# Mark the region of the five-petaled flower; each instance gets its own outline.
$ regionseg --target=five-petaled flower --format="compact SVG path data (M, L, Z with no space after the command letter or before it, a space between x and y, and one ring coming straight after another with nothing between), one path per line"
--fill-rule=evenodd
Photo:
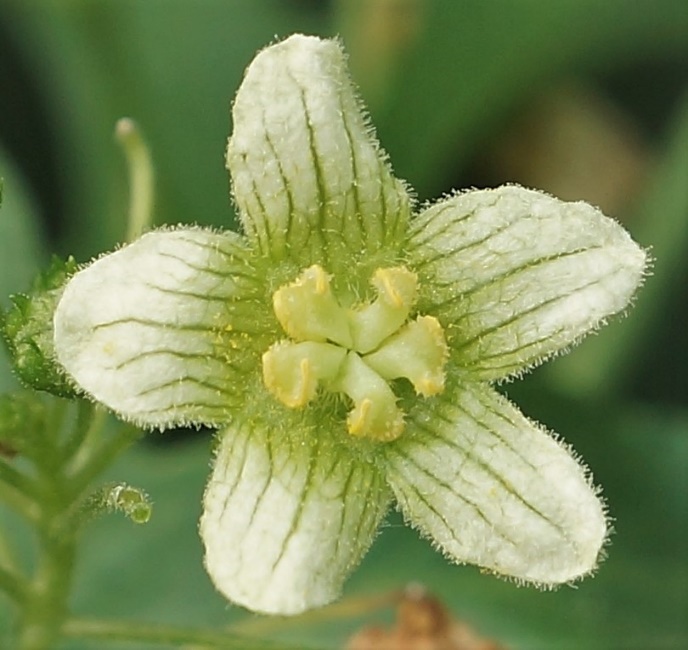
M66 286L54 320L56 355L77 387L124 418L149 429L191 424L217 427L218 444L200 526L207 570L218 589L229 599L259 612L293 614L331 601L371 543L393 497L406 518L455 562L477 564L492 572L542 586L568 582L593 571L606 536L606 513L588 474L569 449L523 415L489 385L517 375L566 348L627 305L644 272L646 256L620 226L586 203L565 203L538 192L512 186L458 193L422 210L413 218L408 188L394 176L367 123L347 75L344 56L338 42L297 35L261 51L249 66L233 107L234 131L228 145L227 162L243 234L191 227L157 230L83 268Z

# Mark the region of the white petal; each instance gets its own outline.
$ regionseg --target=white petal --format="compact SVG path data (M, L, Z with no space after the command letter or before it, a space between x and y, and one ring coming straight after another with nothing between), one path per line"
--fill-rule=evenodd
M337 41L295 35L260 52L248 68L233 107L234 130L227 149L227 165L232 177L234 194L247 235L264 251L278 258L295 252L311 254L312 261L320 261L333 273L338 265L346 266L341 259L342 252L374 252L384 246L398 244L405 231L409 210L409 198L403 184L394 178L364 116L348 76L344 54Z
M566 448L525 418L513 405L486 386L470 384L423 403L409 415L406 434L387 446L388 480L407 519L432 539L456 562L476 564L503 575L542 585L552 585L573 580L594 570L606 533L605 513L587 474Z
M317 430L304 430L298 439L292 433L262 431L254 424L236 424L222 433L212 476L206 491L200 528L206 551L205 564L214 584L229 600L255 611L273 614L294 614L330 602L339 595L343 581L358 563L372 541L380 520L387 508L389 494L383 480L371 466L361 464L340 450L335 450Z
M477 378L484 380L500 379L535 364L572 343L597 326L606 317L624 310L642 279L647 257L621 226L584 202L565 203L541 193L514 186L506 186L493 190L473 191L458 195L429 208L414 222L411 243L414 267L420 274L422 295L418 310L437 316L445 326L449 324L450 346L456 351L459 364L476 372Z
M221 424L227 421L227 410L237 403L251 363L258 369L258 350L253 351L247 342L251 336L259 335L260 307L241 303L255 295L260 286L246 263L239 237L231 233L220 234L197 229L149 233L130 245L99 259L75 275L67 285L55 313L55 347L58 360L83 390L125 418L142 425L161 427L187 423Z

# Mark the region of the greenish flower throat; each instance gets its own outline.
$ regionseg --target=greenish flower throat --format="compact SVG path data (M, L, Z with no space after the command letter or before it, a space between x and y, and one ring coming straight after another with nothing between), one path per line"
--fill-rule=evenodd
M402 377L409 380L419 395L430 396L442 392L444 385L444 367L449 355L442 326L433 316L421 316L408 320L417 297L417 276L405 267L379 268L370 280L378 297L372 302L348 308L341 305L331 291L329 275L317 264L303 271L293 283L282 286L273 295L273 306L276 317L290 339L274 343L262 356L263 378L266 386L277 399L290 408L302 408L315 397L319 386L328 391L346 394L355 406L346 419L350 435L384 441L395 440L404 430L404 415L388 382Z

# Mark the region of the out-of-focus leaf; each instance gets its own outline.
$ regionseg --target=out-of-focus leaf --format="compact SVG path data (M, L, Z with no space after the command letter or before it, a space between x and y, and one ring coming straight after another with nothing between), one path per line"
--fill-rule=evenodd
M245 68L257 50L275 39L295 31L322 32L326 13L298 3L279 0L206 0L197 3L184 0L74 0L68 3L39 0L13 4L7 20L18 33L41 86L47 96L59 147L60 170L67 203L66 250L81 259L110 247L124 236L128 197L124 164L112 136L116 120L124 116L134 117L146 134L156 169L157 184L155 218L158 223L195 222L231 226L233 217L223 153L230 130L230 104Z
M600 396L611 392L627 380L642 359L642 344L653 343L647 339L664 313L663 309L674 292L683 290L674 280L686 266L685 252L688 245L688 96L686 95L670 131L668 147L654 173L654 178L644 199L639 205L634 219L636 239L645 247L649 247L653 260L651 271L626 319L603 330L572 353L547 366L543 373L566 390L581 395Z
M20 176L2 150L0 148L0 178L3 184L2 201L0 208L0 310L8 307L10 294L28 289L32 278L45 258L36 208ZM11 374L4 346L0 343L0 392L5 392L17 388L17 383Z
M387 110L375 117L383 144L389 152L396 172L409 180L424 199L448 190L461 168L476 152L477 144L494 134L506 112L516 108L558 77L597 71L605 72L662 56L686 57L688 53L688 9L683 0L659 0L654 3L619 0L559 0L555 2L499 0L437 0L422 3L419 42L400 63L403 68L387 98Z

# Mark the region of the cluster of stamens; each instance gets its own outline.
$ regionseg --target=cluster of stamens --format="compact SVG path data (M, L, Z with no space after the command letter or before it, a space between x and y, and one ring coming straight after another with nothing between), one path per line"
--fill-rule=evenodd
M373 302L348 308L340 305L331 290L329 276L318 264L303 271L294 282L279 288L273 295L273 310L289 339L274 343L262 356L264 384L276 398L290 408L300 408L315 398L319 388L348 395L354 406L346 419L350 435L388 441L398 438L404 427L404 415L388 382L400 378L408 378L418 395L429 396L442 392L444 385L444 368L448 352L443 330L437 319L431 316L419 316L409 321L409 316L417 298L417 276L404 267L378 269L370 280L378 296Z

